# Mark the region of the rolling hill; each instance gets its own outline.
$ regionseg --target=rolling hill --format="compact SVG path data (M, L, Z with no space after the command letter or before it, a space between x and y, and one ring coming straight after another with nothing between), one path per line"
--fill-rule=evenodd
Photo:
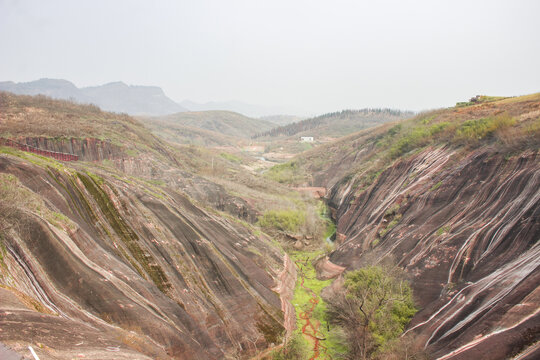
M200 112L184 112L165 116L143 119L143 123L147 123L155 129L159 127L169 128L173 130L179 126L185 126L191 128L196 128L236 138L248 139L256 133L262 130L265 131L275 127L275 124L267 121L247 117L238 113L227 111L202 111Z
M365 109L361 110L345 110L338 112L330 113L282 126L266 131L259 131L253 138L269 138L282 136L286 137L297 136L312 136L316 138L325 137L337 138L367 128L382 124L382 123L395 121L407 118L414 114L411 112L387 109Z
M193 111L199 112L208 111L213 111L217 110L222 111L228 111L240 113L250 117L255 117L270 116L283 113L282 109L277 108L245 103L240 101L212 101L204 103L199 103L188 100L185 100L178 103L182 106Z
M272 115L268 116L263 116L259 119L264 120L272 123L277 125L278 126L282 126L296 122L303 120L305 117L298 116L292 115Z
M162 120L158 118L151 119L143 117L141 120L154 134L172 143L179 144L190 144L207 147L226 146L236 146L241 139L216 132L195 127L177 124L171 121Z

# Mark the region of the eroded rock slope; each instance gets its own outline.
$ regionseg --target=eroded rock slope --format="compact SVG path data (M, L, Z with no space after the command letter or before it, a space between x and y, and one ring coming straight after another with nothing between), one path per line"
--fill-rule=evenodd
M17 349L29 342L46 345L45 354L80 352L114 349L137 351L150 357L222 358L234 354L246 353L280 340L283 319L279 296L271 290L276 284L274 279L281 267L282 256L267 243L234 222L195 206L181 193L154 193L144 186L111 179L106 179L77 170L42 168L10 156L0 156L0 173L11 190L35 199L24 208L14 207L2 230L2 297L9 300L14 308L3 309L0 338Z
M333 263L352 269L390 258L410 274L419 309L407 331L415 333L418 343L436 359L503 359L521 354L529 360L539 355L540 323L540 173L539 143L540 101L537 95L458 109L450 109L422 115L408 122L358 134L317 153L308 154L306 158L297 160L315 179L315 185L325 185L329 190L328 200L337 222L337 248L329 258ZM464 129L478 125L472 139ZM416 133L431 136L431 140L414 138ZM487 130L494 118L500 124ZM437 133L435 129L445 128Z
M30 356L28 346L32 346L41 359L68 359L80 357L98 359L225 359L247 358L274 343L279 343L284 333L284 316L279 292L285 294L279 274L283 271L283 254L263 235L254 233L237 217L249 220L250 213L242 201L225 194L221 187L190 172L187 155L175 152L148 133L131 118L102 112L95 108L44 99L0 94L2 113L0 117L0 133L19 138L24 135L41 147L64 149L75 144L72 151L86 151L81 161L65 163L8 148L0 148L0 342L23 355ZM64 130L54 126L62 120L73 122L65 138L57 136ZM102 146L111 150L106 157L99 150ZM91 126L86 121L88 117L97 119Z

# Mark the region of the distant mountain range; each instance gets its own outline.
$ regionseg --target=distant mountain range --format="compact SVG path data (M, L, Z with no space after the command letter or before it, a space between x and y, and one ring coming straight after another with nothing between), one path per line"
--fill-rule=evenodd
M122 82L114 82L99 86L78 88L72 83L66 80L58 79L44 79L23 83L15 83L11 81L4 82L0 82L0 90L11 92L16 94L33 95L41 94L58 99L66 99L81 103L94 104L107 111L126 113L133 115L162 115L185 111L186 109L166 96L161 88L153 86L138 86L128 85Z
M42 94L53 98L71 100L79 103L94 104L107 111L126 113L133 115L144 115L157 116L189 111L223 110L237 112L252 117L257 117L273 115L283 113L280 109L244 103L239 101L197 103L187 100L177 103L165 95L164 91L160 87L152 86L146 86L128 85L122 82L113 82L99 86L85 87L79 88L69 81L61 79L54 79L44 78L34 81L17 83L10 81L0 82L0 91L6 91L23 95L35 95Z

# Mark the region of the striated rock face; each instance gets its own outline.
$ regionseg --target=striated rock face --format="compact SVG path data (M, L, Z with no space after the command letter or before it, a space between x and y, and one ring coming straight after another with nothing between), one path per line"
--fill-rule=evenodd
M16 177L9 191L25 193L24 207L10 207L10 216L3 214L1 231L0 312L0 342L29 357L27 346L31 344L42 359L83 357L97 359L205 359L246 358L270 344L279 342L284 333L282 303L278 294L272 290L278 283L277 278L282 269L282 255L265 239L254 235L241 226L196 206L183 195L172 190L159 194L142 182L123 181L105 174L104 178L67 168L43 168L12 156L2 155L0 159L0 175Z
M23 139L19 139L19 142L25 144L41 149L52 151L79 155L79 160L86 161L95 161L110 160L125 157L120 147L114 145L109 142L93 138L77 139L79 138L59 138L37 137L27 137Z
M438 359L503 359L523 351L538 355L538 348L533 347L540 337L540 243L540 160L538 152L528 151L512 156L505 155L489 148L463 154L447 148L430 148L397 162L382 172L374 182L365 189L355 189L352 178L337 182L330 191L329 200L337 220L337 240L340 245L330 258L333 263L352 269L390 257L410 274L417 301L421 309L414 318L408 331L415 331L418 340Z
M241 198L229 195L223 187L201 177L163 163L156 162L156 157L146 153L140 154L136 157L127 156L122 147L114 145L110 142L92 138L79 139L75 138L28 137L17 139L19 143L29 145L40 149L77 155L81 161L97 161L110 160L116 169L127 175L151 179L165 180L172 186L183 191L197 201L208 204L218 210L227 212L249 222L255 222L260 214L251 207ZM168 151L161 149L162 154L172 158L173 165L175 160Z
M297 277L296 266L287 254L284 254L283 269L278 278L279 281L277 286L273 290L280 294L281 306L284 316L284 325L286 332L286 336L290 337L296 328L296 315L294 306L292 304Z

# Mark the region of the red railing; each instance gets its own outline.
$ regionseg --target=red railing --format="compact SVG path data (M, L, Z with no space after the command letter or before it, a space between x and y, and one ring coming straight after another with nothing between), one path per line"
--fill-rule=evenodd
M66 153L57 152L46 150L40 149L26 144L22 144L17 142L10 139L6 139L0 138L0 145L8 146L11 147L16 148L22 151L31 152L39 155L53 158L57 160L64 161L78 161L78 155Z

